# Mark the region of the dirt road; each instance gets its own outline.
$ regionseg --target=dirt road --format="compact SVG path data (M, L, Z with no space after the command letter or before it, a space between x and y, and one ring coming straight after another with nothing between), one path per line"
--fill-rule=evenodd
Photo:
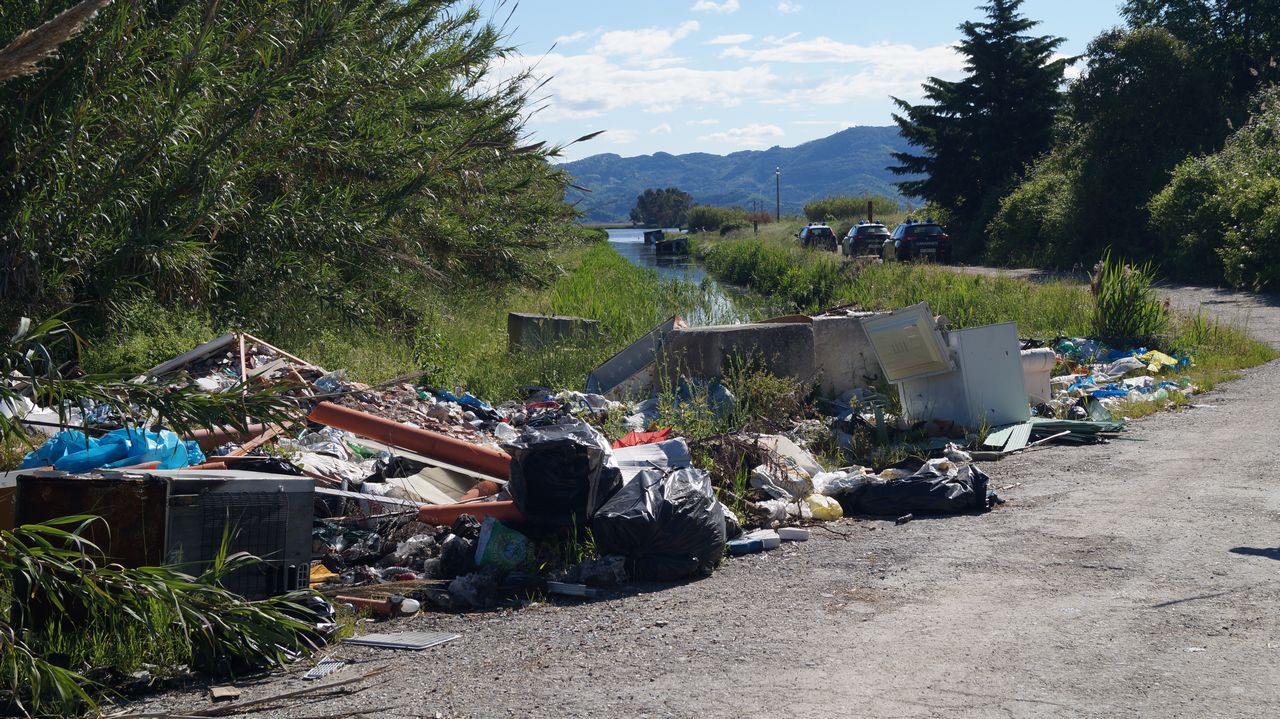
M362 692L275 714L300 717L363 709L371 716L720 717L1280 717L1280 496L1276 488L1280 418L1280 365L1273 362L1199 400L1204 406L1135 423L1129 440L1091 448L1053 448L984 466L1009 502L989 515L893 523L843 520L808 543L732 561L708 580L595 604L534 606L517 612L458 616L431 614L399 623L404 628L457 631L463 639L416 654L334 647L330 653L364 662L333 676L335 680L384 666L396 667ZM1175 303L1202 301L1212 314L1245 316L1258 336L1280 346L1280 311L1270 299L1169 288ZM132 709L207 709L204 695L194 691L157 698ZM287 677L244 686L246 699L300 689L302 668Z

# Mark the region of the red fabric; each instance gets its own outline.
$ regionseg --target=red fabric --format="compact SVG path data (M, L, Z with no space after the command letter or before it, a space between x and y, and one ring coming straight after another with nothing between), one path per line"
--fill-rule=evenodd
M673 427L669 427L650 432L631 432L612 443L612 448L616 449L660 442L669 439L672 432Z

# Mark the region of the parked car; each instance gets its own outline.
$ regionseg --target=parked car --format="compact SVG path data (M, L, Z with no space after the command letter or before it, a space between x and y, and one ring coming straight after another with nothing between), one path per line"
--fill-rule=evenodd
M909 218L904 222L897 226L891 236L894 246L897 260L904 261L924 257L943 263L949 263L952 258L952 240L943 227L935 223L931 218L921 223Z
M838 241L835 233L829 225L809 223L796 236L805 248L818 248L833 252L836 248Z
M877 255L881 253L884 242L890 238L890 232L883 224L865 221L861 221L850 229L843 239L842 244L842 255L847 256L856 256L870 254Z

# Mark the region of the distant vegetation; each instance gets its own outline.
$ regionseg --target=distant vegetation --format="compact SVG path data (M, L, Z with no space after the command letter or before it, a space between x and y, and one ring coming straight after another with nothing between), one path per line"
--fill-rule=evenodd
M1046 52L1056 41L1027 34L1032 25L1017 15L1020 1L994 0L986 5L986 22L965 24L961 49L970 59L971 76L957 83L932 81L926 85L927 103L905 108L900 123L914 146L899 168L924 175L901 183L903 192L930 200L939 214L951 220L971 259L1008 265L1091 266L1109 247L1116 257L1138 262L1152 261L1161 273L1187 279L1264 290L1280 290L1280 150L1280 105L1274 85L1280 75L1280 5L1270 1L1128 0L1120 7L1128 26L1104 32L1087 47L1082 76L1032 102L1024 85L1032 78L1039 94L1047 77L1058 77L1060 68ZM1008 100L1013 95L1023 107L1058 108L1056 113L997 127L1014 116ZM997 61L992 49L1024 48ZM971 110L952 113L958 101Z
M676 186L691 194L697 203L723 207L740 207L748 210L766 211L771 218L775 210L775 169L780 169L782 216L799 214L805 203L825 196L872 193L901 199L892 175L886 168L892 161L891 153L908 149L895 127L855 127L793 147L717 155L703 152L675 155L665 153L625 158L613 153L595 155L557 166L574 178L574 183L589 191L570 188L565 195L592 222L611 222L626 219L638 193L647 188Z
M634 223L662 227L684 227L693 199L689 194L675 187L663 189L646 188L636 199L636 203L629 213L630 220Z
M896 199L880 195L861 195L859 196L832 196L805 204L803 211L808 220L817 222L824 221L868 219L867 212L870 205L874 219L889 215L895 215L901 211L901 205Z

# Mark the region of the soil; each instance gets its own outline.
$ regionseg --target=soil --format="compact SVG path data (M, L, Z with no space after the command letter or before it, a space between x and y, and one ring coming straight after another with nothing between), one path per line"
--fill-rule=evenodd
M363 691L266 712L272 716L310 717L362 711L368 716L723 717L1271 717L1280 716L1280 497L1275 486L1280 416L1280 363L1271 363L1202 397L1194 408L1134 422L1126 440L1085 448L1048 448L983 466L1008 502L990 514L894 522L843 520L815 530L812 541L726 562L710 579L675 586L647 587L620 599L588 603L556 602L475 615L426 614L379 627L379 631L422 630L458 632L460 640L416 653L334 646L323 654L357 661L318 684L388 667L390 672L351 685ZM1276 298L1170 286L1164 290L1175 304L1231 319L1246 319L1259 338L1280 346L1280 310ZM182 713L212 708L203 687L136 702L129 710ZM312 686L299 678L311 661L284 676L238 684L246 701Z

